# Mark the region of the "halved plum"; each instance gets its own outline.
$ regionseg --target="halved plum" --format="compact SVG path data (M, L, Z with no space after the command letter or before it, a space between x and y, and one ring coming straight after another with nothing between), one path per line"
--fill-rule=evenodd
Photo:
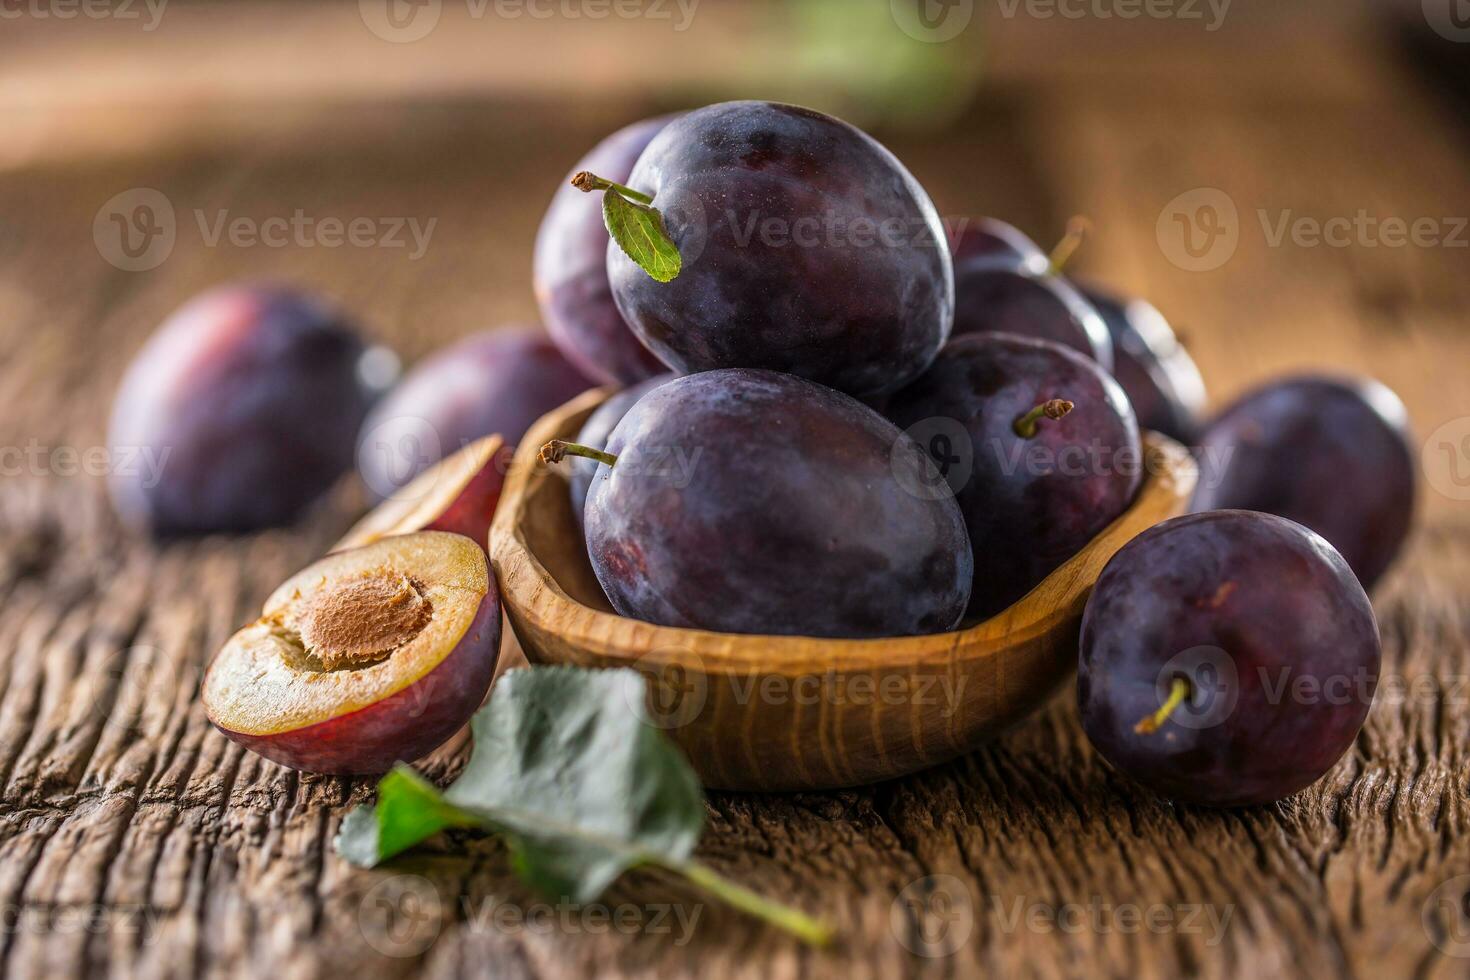
M384 539L364 547L331 555L296 574L270 596L259 620L236 633L213 660L203 684L203 703L209 719L228 737L274 762L293 768L332 774L374 774L425 755L449 739L479 707L494 675L501 639L500 602L482 545L458 534L428 531Z
M351 528L331 551L335 553L364 546L388 537L427 530L451 532L469 537L483 548L487 546L488 534L511 458L511 451L497 434L479 439L428 469L376 507Z

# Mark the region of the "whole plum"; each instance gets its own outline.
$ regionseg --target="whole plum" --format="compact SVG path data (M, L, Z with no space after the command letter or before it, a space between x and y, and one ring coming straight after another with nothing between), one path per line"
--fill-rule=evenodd
M1379 633L1367 596L1342 557L1321 537L1294 522L1255 512L1224 511L1176 518L1144 532L1117 552L1101 574L1084 613L1077 688L1082 724L1094 747L1110 764L1171 801L1238 807L1283 799L1317 780L1351 747L1371 707L1381 665Z
M584 374L603 383L632 384L669 369L629 330L613 299L607 271L607 250L610 239L598 201L563 181L540 226L535 245L533 271L535 291L547 331L564 355ZM626 181L642 151L671 118L666 116L632 124L606 137L579 162L572 172L592 171L618 183Z
M1225 410L1210 425L1200 443L1201 479L1192 502L1192 511L1247 509L1275 514L1301 524L1322 535L1341 553L1366 588L1371 588L1396 557L1411 527L1415 496L1415 461L1408 430L1407 410L1395 394L1380 383L1366 379L1303 376L1279 380L1252 391Z
M162 536L247 531L288 523L351 468L353 437L379 393L396 373L396 358L382 348L368 348L341 311L324 300L290 288L266 285L229 285L199 295L163 323L130 364L114 402L108 437L115 459L134 459L138 465L118 465L109 478L116 510L125 522Z
M962 517L951 497L917 492L937 477L923 451L893 425L852 398L794 376L750 369L724 369L674 379L643 396L618 423L599 457L605 462L588 495L585 514L587 548L597 577L619 614L662 625L736 633L871 638L941 632L955 627L965 609L974 568ZM551 462L583 448L554 442L542 452Z
M1130 505L1142 480L1140 433L1125 394L1097 363L1055 343L1001 334L984 334L957 338L948 345L925 374L893 398L888 417L917 437L949 480L966 522L975 560L975 577L969 608L970 617L986 617L1004 610L1090 541Z
M729 102L706 107L676 118L649 144L627 181L632 190L650 196L684 265L672 281L656 282L614 242L608 248L608 271L616 303L634 332L665 362L684 373L731 367L763 368L794 374L864 398L891 392L920 373L947 339L954 312L954 286L950 256L939 217L923 188L890 152L858 129L817 111L769 102Z
M515 444L538 418L591 387L593 383L572 366L544 333L531 329L504 328L472 335L420 361L368 417L358 438L358 467L367 485L380 499L390 496L430 466L481 437L498 434L509 444Z
M646 380L612 395L587 418L575 440L577 444L600 450L605 449L610 433L637 401L650 391L673 379L676 375L664 374ZM596 461L582 457L574 457L569 460L569 486L573 517L580 529L583 525L583 512L587 495L599 466Z

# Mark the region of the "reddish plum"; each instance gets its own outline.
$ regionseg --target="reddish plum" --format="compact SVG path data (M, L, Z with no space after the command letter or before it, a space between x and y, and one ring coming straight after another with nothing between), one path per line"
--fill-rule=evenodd
M352 438L378 395L396 373L396 358L382 348L368 348L338 308L321 299L283 286L233 285L206 292L180 309L156 331L128 368L113 407L108 441L118 455L148 464L117 468L109 483L117 510L126 523L163 535L250 531L290 522L352 467Z

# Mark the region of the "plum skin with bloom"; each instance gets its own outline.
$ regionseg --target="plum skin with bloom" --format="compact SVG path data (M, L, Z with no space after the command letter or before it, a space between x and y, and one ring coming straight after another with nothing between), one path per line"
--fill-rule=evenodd
M108 438L112 448L149 451L162 467L156 475L136 467L116 468L109 480L114 504L124 522L162 536L251 531L289 523L351 469L353 437L395 366L375 377L374 354L339 309L324 300L288 287L263 284L237 284L215 288L191 300L158 329L130 365L114 402Z
M949 496L927 497L911 492L934 468L906 435L855 399L791 375L748 369L725 369L676 378L643 396L615 427L605 448L618 462L599 470L586 500L586 546L598 579L619 614L661 625L731 633L871 638L942 632L955 627L967 603L974 568L962 517Z
M1380 640L1371 604L1346 562L1324 539L1300 525L1275 516L1245 511L1220 511L1175 518L1145 532L1118 551L1099 577L1083 617L1077 692L1083 727L1094 747L1114 767L1169 800L1219 806L1242 806L1281 800L1318 780L1351 747L1370 709L1381 666ZM1139 723L1159 710L1163 692L1182 679L1187 698L1151 732Z
M425 358L410 370L401 383L372 410L357 440L359 470L369 489L380 499L392 496L426 469L478 439L496 434L513 446L538 418L592 387L592 382L578 371L542 332L527 328L504 328L474 334Z
M553 341L582 373L602 383L633 384L669 370L629 329L614 301L607 271L607 250L610 238L603 219L600 199L570 186L571 175L588 170L617 183L626 181L643 150L672 117L664 116L631 124L606 137L577 164L558 189L537 233L534 254L533 283L542 318Z
M858 129L819 112L770 102L732 102L708 106L675 119L653 139L628 178L628 186L651 197L682 260L683 270L671 282L656 282L614 242L608 247L607 266L615 300L629 326L666 364L683 373L735 367L766 369L795 374L862 398L892 392L923 370L948 337L954 308L954 282L947 242L935 208L920 185L891 153Z

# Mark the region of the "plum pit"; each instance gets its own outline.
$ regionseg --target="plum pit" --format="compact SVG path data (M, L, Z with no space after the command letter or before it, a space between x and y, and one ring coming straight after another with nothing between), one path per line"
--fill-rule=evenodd
M416 637L432 620L433 608L417 583L407 576L388 568L362 576L328 583L304 600L296 613L294 624L309 666L326 671L366 667L384 660Z

